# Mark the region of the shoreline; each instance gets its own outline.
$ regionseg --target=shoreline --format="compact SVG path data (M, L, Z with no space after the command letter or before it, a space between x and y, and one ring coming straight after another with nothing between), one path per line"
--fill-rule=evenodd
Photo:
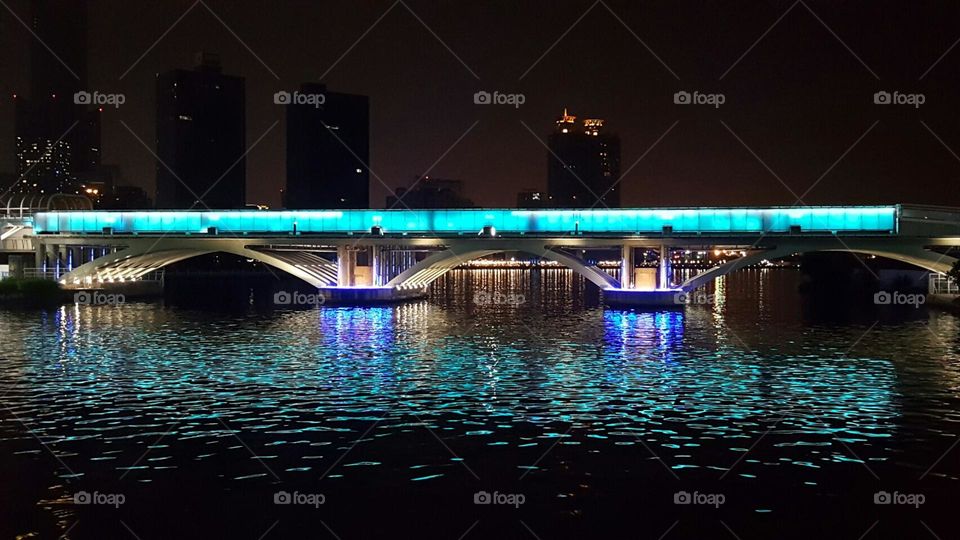
M927 305L952 313L960 315L960 295L954 294L928 294L926 298Z

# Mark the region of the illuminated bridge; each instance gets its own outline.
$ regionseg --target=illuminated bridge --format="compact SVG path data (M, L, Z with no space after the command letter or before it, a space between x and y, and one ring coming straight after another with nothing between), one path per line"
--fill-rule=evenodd
M505 209L254 211L72 211L38 213L34 221L36 266L57 272L64 286L75 288L99 287L140 278L173 263L203 254L227 253L255 260L290 274L323 291L330 299L350 301L387 301L423 296L431 283L451 269L473 259L504 252L523 252L568 267L600 287L609 303L661 304L673 302L677 292L688 292L717 277L747 265L812 251L841 251L863 253L903 261L934 272L946 272L956 260L945 252L960 243L960 209L909 205L740 208L679 208L539 210ZM676 249L722 249L739 251L743 255L678 283L671 282L670 252ZM620 278L586 262L578 255L587 249L616 249L621 261ZM636 257L638 250L659 253L658 268L638 268Z

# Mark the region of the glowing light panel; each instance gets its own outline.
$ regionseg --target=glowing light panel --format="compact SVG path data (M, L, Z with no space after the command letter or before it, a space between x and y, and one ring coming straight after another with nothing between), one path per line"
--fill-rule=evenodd
M492 227L501 235L538 234L609 234L626 235L664 232L664 227L671 227L673 234L770 233L806 233L854 232L861 233L896 233L899 206L838 206L834 207L778 208L678 208L577 210L456 209L390 210L238 211L86 211L37 213L34 225L36 232L70 234L101 233L108 227L115 234L202 234L212 227L222 234L279 234L297 232L301 234L367 234L373 226L381 226L385 234L477 235L485 227Z

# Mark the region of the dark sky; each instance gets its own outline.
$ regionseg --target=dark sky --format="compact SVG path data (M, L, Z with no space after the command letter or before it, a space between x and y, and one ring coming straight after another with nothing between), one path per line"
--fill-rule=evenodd
M161 37L193 4L189 1L90 1L89 89L125 93L128 102L118 110L107 109L103 118L103 162L119 164L127 182L154 190L154 160L121 122L151 145L154 137L154 74L169 68L191 66L196 50L219 52L226 73L247 78L247 138L251 145L279 122L247 155L249 201L277 204L285 176L283 109L273 104L272 93L323 77L331 90L371 96L371 170L390 187L404 185L436 163L431 175L464 179L469 196L484 206L513 206L518 189L546 187L546 150L525 125L543 141L564 105L574 114L601 117L622 137L622 170L647 155L622 178L624 205L722 205L805 204L903 202L960 205L960 137L960 47L950 50L960 37L960 5L955 2L760 2L510 1L340 1L336 2L204 0ZM0 105L0 171L14 170L11 93L24 91L29 76L26 43L33 38L5 9L0 9L0 89L7 97ZM479 90L524 93L527 102L520 107L474 105L473 94ZM719 108L672 103L678 90L723 93L727 101ZM872 96L879 90L926 96L923 106L875 105ZM371 177L371 204L383 207L386 187ZM17 0L7 4L26 21L27 1Z

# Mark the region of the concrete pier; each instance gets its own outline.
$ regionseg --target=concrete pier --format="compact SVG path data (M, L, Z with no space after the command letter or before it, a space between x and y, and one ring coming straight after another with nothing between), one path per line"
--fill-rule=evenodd
M427 288L380 287L338 287L323 287L317 290L323 296L325 305L350 304L369 304L388 303L419 299L427 297Z
M620 307L663 308L671 308L682 309L685 304L685 292L680 289L665 289L647 290L625 289L605 289L603 293L604 303L611 306Z

